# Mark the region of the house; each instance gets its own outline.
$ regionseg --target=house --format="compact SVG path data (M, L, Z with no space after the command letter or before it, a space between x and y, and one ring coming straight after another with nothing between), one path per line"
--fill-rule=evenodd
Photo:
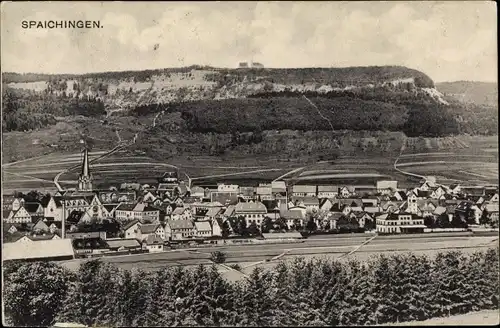
M490 198L488 201L490 203L497 203L498 205L499 201L499 193L494 193Z
M426 227L424 224L424 219L414 214L408 213L387 213L376 217L376 229L378 233L423 233Z
M333 204L331 200L329 199L321 199L320 202L320 210L323 211L330 211L333 206Z
M289 229L291 229L295 224L297 222L302 226L304 226L305 222L304 223L305 217L305 216L303 212L299 210L288 210L280 212L280 216L284 219Z
M42 218L40 218L36 220L36 222L32 228L32 231L47 232L51 231L50 230L49 226L46 224Z
M103 218L114 218L115 216L115 212L119 205L120 204L104 204L103 207Z
M68 216L66 219L66 222L77 225L77 224L85 222L90 222L92 218L90 217L88 212L87 211L83 212L84 211L73 210Z
M152 206L151 206L148 205L143 208L142 209L142 218L141 218L143 222L159 222L160 220L160 209L157 208Z
M355 194L355 188L351 186L344 186L339 189L339 197L346 198L350 197Z
M14 199L11 204L11 208L13 211L17 211L18 210L24 205L25 201L23 198L14 198Z
M164 240L159 236L155 234L151 234L153 235L148 235L144 242L145 247L148 251L152 253L155 252L163 252L164 248Z
M142 240L144 240L150 236L151 235L156 235L160 237L161 237L164 241L166 237L165 230L161 224L141 224L138 228L139 234L138 232L139 238L137 239Z
M204 220L210 221L218 216L222 213L222 208L218 207L213 207L208 209L204 216Z
M8 223L4 223L3 226L3 231L5 231L11 234L18 232L18 231L15 225L13 224Z
M234 216L244 216L247 226L251 223L255 222L259 228L263 219L267 214L267 210L264 204L260 202L249 202L245 203L239 203L234 206Z
M32 222L32 218L31 216L25 208L21 206L20 207L14 206L13 207L13 208L9 213L6 219L5 217L4 220L7 223L30 223ZM17 210L13 209L17 207Z
M392 195L391 200L398 201L403 201L407 200L407 194L403 191L397 191Z
M51 196L50 197L43 199L42 200L42 205L44 208L44 217L49 217L53 218L54 221L62 221L63 215L63 210L62 206L61 197L57 197Z
M239 198L239 193L235 192L212 192L211 195L210 201L213 202L218 202L226 206L237 203Z
M320 204L319 199L315 197L302 197L298 198L296 197L292 197L292 202L293 202L297 205L305 206L307 212L319 211Z
M178 185L178 183L176 182L168 182L166 183L159 183L159 184L156 191L159 196L159 197L164 198L167 196L171 197L175 197L174 194L174 190Z
M43 240L31 242L17 243L4 243L2 251L2 260L7 261L12 260L37 261L46 260L44 261L65 260L69 260L74 258L74 250L70 239L58 239L56 240Z
M195 237L204 238L212 237L212 228L209 221L198 221L194 223L194 235Z
M205 192L204 189L198 186L193 186L191 189L190 196L196 198L200 199L204 197L205 196Z
M289 206L289 210L298 211L302 211L304 218L308 210L304 203L300 201L299 201L294 205Z
M317 187L318 191L317 196L319 199L330 198L334 198L338 196L339 188L338 186L329 185L323 186L321 186L321 185Z
M422 213L420 215L424 217L433 216L434 211L438 205L438 203L437 202L433 202L429 200L417 200L418 213Z
M446 191L442 186L439 186L435 188L432 188L432 192L431 193L430 198L435 199L439 199L448 193Z
M139 220L133 220L129 222L123 227L124 234L126 239L135 238L139 239L140 235L139 237L140 231L139 233L139 228L141 224Z
M253 187L244 187L240 186L239 189L238 198L239 198L244 201L248 201L255 200L256 194L255 188Z
M107 247L112 251L116 251L120 252L125 251L138 251L142 249L142 247L138 240L133 238L127 239L115 238L117 239L110 239L106 240Z
M210 220L210 221L212 228L212 236L216 236L221 237L222 235L222 230L224 222L222 218L220 217L215 217Z
M498 226L499 218L499 204L495 204L489 203L491 204L487 204L483 207L483 211L484 211L486 216L490 219L490 221Z
M363 212L355 212L357 213L352 213L351 216L356 219L358 223L360 228L364 228L367 222L373 222L373 217L368 214L369 213Z
M90 216L97 218L103 218L102 208L102 204L97 195L93 193L83 193L81 194L71 194L62 196L59 200L62 204L65 212L66 217L69 216L72 211L76 211L87 212L88 210Z
M259 184L259 186L255 188L255 192L258 200L270 200L274 199L274 197L272 191L272 184Z
M271 183L271 187L272 195L276 198L280 198L285 197L286 199L287 190L286 185L284 181L272 181Z
M458 184L451 184L449 187L449 192L456 195L457 194L461 193L461 186Z
M172 212L171 216L171 220L192 220L193 218L192 210L190 208L180 207L176 207L174 211Z
M383 194L390 194L398 190L398 182L394 180L383 180L381 181L377 181L376 185L376 189L378 193Z
M159 198L155 195L150 191L149 191L143 196L142 201L146 203L153 203Z
M482 212L477 205L472 202L468 201L461 201L456 207L454 212L454 216L459 219L466 222L474 221L477 224L479 224L479 220L482 214Z
M44 210L42 204L35 202L25 202L23 206L33 219L39 218L43 218L44 216Z
M170 220L166 222L165 229L165 235L171 238L171 240L180 240L190 238L194 235L194 224L192 220Z
M317 188L316 186L306 185L295 185L293 186L292 187L292 196L297 197L315 197L317 194Z
M7 211L13 210L12 209L12 204L15 199L14 195L2 195L2 210Z

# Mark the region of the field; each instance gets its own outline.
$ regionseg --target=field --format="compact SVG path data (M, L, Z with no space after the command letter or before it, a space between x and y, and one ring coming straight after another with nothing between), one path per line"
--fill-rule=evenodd
M374 186L377 180L396 179L400 188L412 187L420 180L420 176L435 176L439 183L449 184L456 183L475 185L482 184L498 184L498 137L472 136L441 138L408 138L400 157L391 153L383 154L360 154L349 156L341 156L334 161L312 162L304 158L300 160L286 160L279 156L241 156L237 157L201 156L176 156L160 161L143 156L134 156L125 152L113 154L90 164L97 188L105 188L125 182L155 183L157 177L169 168L177 167L183 179L192 180L192 185L213 186L220 182L244 185L256 186L260 183L267 183L297 168L302 168L284 179L293 184L321 184ZM37 134L17 132L4 134L5 149L11 154L3 157L5 162L7 158L26 158L25 152L33 151L35 158L17 162L4 164L2 173L4 192L37 190L54 191L53 179L59 173L81 162L77 134L72 134L67 143L73 146L65 150L59 150L35 143L33 137ZM102 128L93 127L95 143L92 159L115 146L119 142L117 133L102 132ZM59 180L64 187L75 187L79 169L71 172L62 174ZM67 122L59 122L53 129L53 133L71 130L72 125ZM119 133L119 137L129 141L134 130L122 128ZM110 138L107 143L99 143L106 135ZM152 120L148 117L149 121L139 122L142 127ZM397 158L396 167L400 172L393 168ZM119 123L125 125L126 121Z
M476 237L469 234L460 234L454 233L450 238L450 234L422 235L414 237L404 236L378 236L367 244L361 247L359 246L373 236L332 235L306 239L303 243L291 243L283 244L214 246L202 248L167 251L162 253L118 256L102 258L103 260L124 269L139 268L146 270L157 270L167 266L194 266L200 264L210 264L210 253L217 250L227 253L226 264L239 264L243 273L221 268L221 272L229 279L236 280L251 272L256 265L271 270L281 260L287 261L297 257L311 258L321 257L331 259L342 259L357 258L364 261L378 254L385 254L389 255L395 252L411 252L425 254L432 256L441 251L452 250L460 250L468 253L494 246L497 242L498 237ZM78 268L82 260L60 262L65 266L74 270ZM271 260L282 254L284 255L278 260Z
M408 138L406 146L402 154L397 163L397 168L404 171L424 176L435 176L438 182L446 184L456 183L467 184L498 184L498 140L496 136L492 137L478 136L461 136L452 138Z

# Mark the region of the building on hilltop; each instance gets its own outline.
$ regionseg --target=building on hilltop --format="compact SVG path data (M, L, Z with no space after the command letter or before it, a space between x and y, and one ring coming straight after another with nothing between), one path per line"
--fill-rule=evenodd
M93 178L90 172L90 168L88 154L88 149L86 145L85 148L83 152L84 154L82 165L82 169L81 173L78 178L78 191L92 191L92 182Z

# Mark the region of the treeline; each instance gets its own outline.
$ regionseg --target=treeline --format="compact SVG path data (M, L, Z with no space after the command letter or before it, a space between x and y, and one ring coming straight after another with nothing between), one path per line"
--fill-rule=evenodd
M416 86L423 87L434 87L434 82L425 74L416 70L400 66L370 66L366 67L324 68L289 68L283 69L269 68L223 69L219 69L214 73L205 77L209 82L217 82L219 86L225 85L229 85L246 81L266 81L271 83L288 84L299 84L312 83L331 84L336 87L344 87L350 85L357 85L376 84L406 78L413 77Z
M22 74L16 73L2 73L2 79L4 83L18 82L29 82L46 81L66 79L100 79L104 80L113 79L133 79L137 82L143 82L155 75L162 75L172 73L187 73L194 69L196 70L205 69L214 69L208 66L193 65L187 67L173 68L159 69L135 71L116 71L81 74L48 74L26 73Z
M23 131L32 130L55 124L56 122L55 116L71 116L80 115L93 117L105 114L104 104L98 100L83 100L76 98L59 98L53 95L47 94L42 94L6 88L3 91L2 103L3 127L6 131Z
M75 322L91 326L320 326L379 324L418 320L459 314L478 310L499 308L498 247L466 256L457 250L438 254L434 259L409 253L375 257L367 262L352 260L346 262L317 259L307 261L301 258L279 264L272 272L256 268L247 279L236 283L225 280L215 266L207 267L201 265L194 269L186 269L180 266L163 268L156 272L122 270L96 260L85 261L74 274L53 263L6 263L4 270L4 294L5 316L9 324L17 326L45 326L60 322Z
M171 112L180 112L182 119L186 121L188 131L203 133L219 133L252 132L266 130L331 130L332 126L334 130L400 131L404 132L409 136L424 136L429 137L442 136L459 133L459 126L455 117L445 106L436 103L416 102L410 104L395 104L374 100L366 100L345 96L325 97L312 93L308 97L319 109L314 108L305 98L299 97L245 98L240 99L210 100L176 103L166 104L155 104L136 107L131 114L138 116L147 115L164 110Z

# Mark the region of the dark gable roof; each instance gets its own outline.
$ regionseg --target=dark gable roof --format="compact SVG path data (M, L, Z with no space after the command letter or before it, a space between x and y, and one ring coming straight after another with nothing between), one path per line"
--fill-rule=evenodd
M12 210L2 210L2 218L6 219L7 218L8 218L11 211Z
M37 211L41 206L41 204L36 202L27 202L24 204L24 208L30 213L33 213Z
M141 222L138 220L133 220L129 222L123 227L124 232L125 231L137 223Z
M135 205L134 204L122 203L117 207L116 211L132 211L135 207Z
M55 203L57 207L61 207L62 205L62 201L63 197L59 196L54 196L53 198Z
M111 212L120 205L118 204L105 204L107 205L103 205L105 209L109 212Z
M71 222L79 222L82 217L86 213L82 211L73 210L68 217L67 220Z
M150 234L155 232L160 226L160 224L144 224L139 227L141 234Z

